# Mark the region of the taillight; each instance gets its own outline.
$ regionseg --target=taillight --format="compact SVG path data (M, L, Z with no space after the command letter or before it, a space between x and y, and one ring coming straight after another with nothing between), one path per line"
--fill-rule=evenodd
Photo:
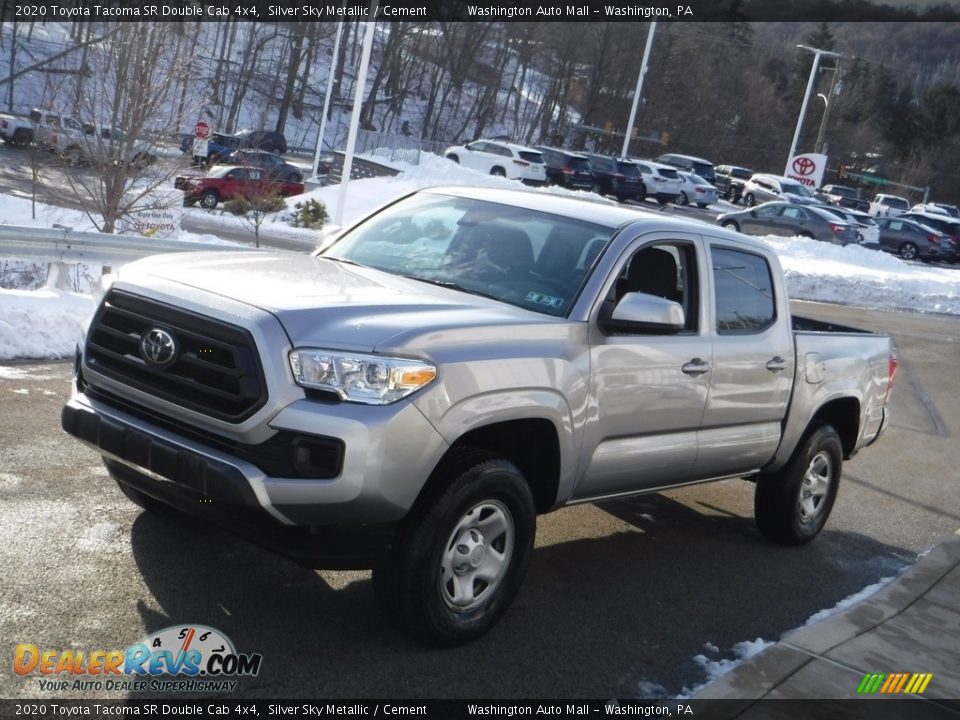
M574 173L574 169L570 167L566 167L561 168L561 172L565 174L572 174Z
M695 190L695 192L700 193L705 193L706 191L706 189L701 187L696 187Z
M898 367L898 360L895 353L891 353L888 362L888 384L884 402L886 405L889 401L891 396Z
M938 235L933 234L929 234L927 240L933 243L938 243L939 239Z
M513 163L516 165L523 167L527 167L531 164L530 163L525 161L513 159Z
M846 230L846 226L832 223L830 223L830 229L836 234L843 234Z

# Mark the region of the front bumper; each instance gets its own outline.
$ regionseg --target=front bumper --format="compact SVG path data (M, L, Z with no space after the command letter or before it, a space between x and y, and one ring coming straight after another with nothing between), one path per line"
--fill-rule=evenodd
M415 407L409 404L360 428L332 412L316 413L302 401L279 413L270 424L282 433L306 432L295 428L309 428L315 438L344 440L336 477L274 477L263 471L258 445L244 445L235 450L221 443L178 430L160 418L154 421L138 412L77 392L62 409L61 422L64 430L104 456L114 478L163 503L203 519L309 567L333 569L371 568L390 548L397 525L413 503L435 462L447 447ZM329 431L339 426L343 431L337 439ZM399 460L383 457L392 450ZM408 432L417 436L419 442L413 444ZM407 464L405 475L397 465ZM398 442L407 450L396 450ZM347 409L356 412L359 405Z

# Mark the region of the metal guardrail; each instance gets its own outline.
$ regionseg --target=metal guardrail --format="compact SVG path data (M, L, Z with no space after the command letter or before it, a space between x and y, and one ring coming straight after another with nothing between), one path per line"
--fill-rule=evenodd
M122 264L155 254L178 252L255 250L251 248L189 241L166 240L141 236L115 235L93 232L0 225L0 257L51 264L46 286L63 289L67 276L64 265L87 263L94 265Z

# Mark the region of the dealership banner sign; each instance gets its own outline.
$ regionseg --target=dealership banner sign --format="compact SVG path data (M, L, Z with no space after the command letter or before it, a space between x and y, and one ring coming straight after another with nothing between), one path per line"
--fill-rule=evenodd
M811 153L794 155L788 161L784 175L812 189L820 188L827 165L827 156L823 154Z

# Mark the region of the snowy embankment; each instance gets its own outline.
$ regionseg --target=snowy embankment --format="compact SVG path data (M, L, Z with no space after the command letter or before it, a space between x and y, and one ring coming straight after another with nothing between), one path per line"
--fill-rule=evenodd
M776 249L785 271L791 298L848 304L864 307L960 315L960 269L908 264L893 256L855 246L840 247L800 238L764 237ZM70 357L82 322L92 313L94 301L92 295L50 290L0 290L0 359ZM398 176L351 181L341 220L345 225L389 200L421 188L439 185L465 185L517 188L516 182L471 171L437 156L423 154L420 166L394 164L403 171ZM42 207L36 220L31 219L30 202L22 198L3 196L0 202L0 224L50 227L54 222L78 229L93 229L81 213L53 207ZM218 227L246 231L244 222L224 212L187 208L187 216L204 217L204 225L214 233ZM286 219L290 214L281 213L264 224L262 235L300 236L310 241L317 237L316 231L291 228ZM315 198L326 204L331 215L339 202L340 186L328 186L288 200L288 208L305 199ZM601 201L589 193L550 188L544 191ZM221 242L217 237L181 232L182 240Z

